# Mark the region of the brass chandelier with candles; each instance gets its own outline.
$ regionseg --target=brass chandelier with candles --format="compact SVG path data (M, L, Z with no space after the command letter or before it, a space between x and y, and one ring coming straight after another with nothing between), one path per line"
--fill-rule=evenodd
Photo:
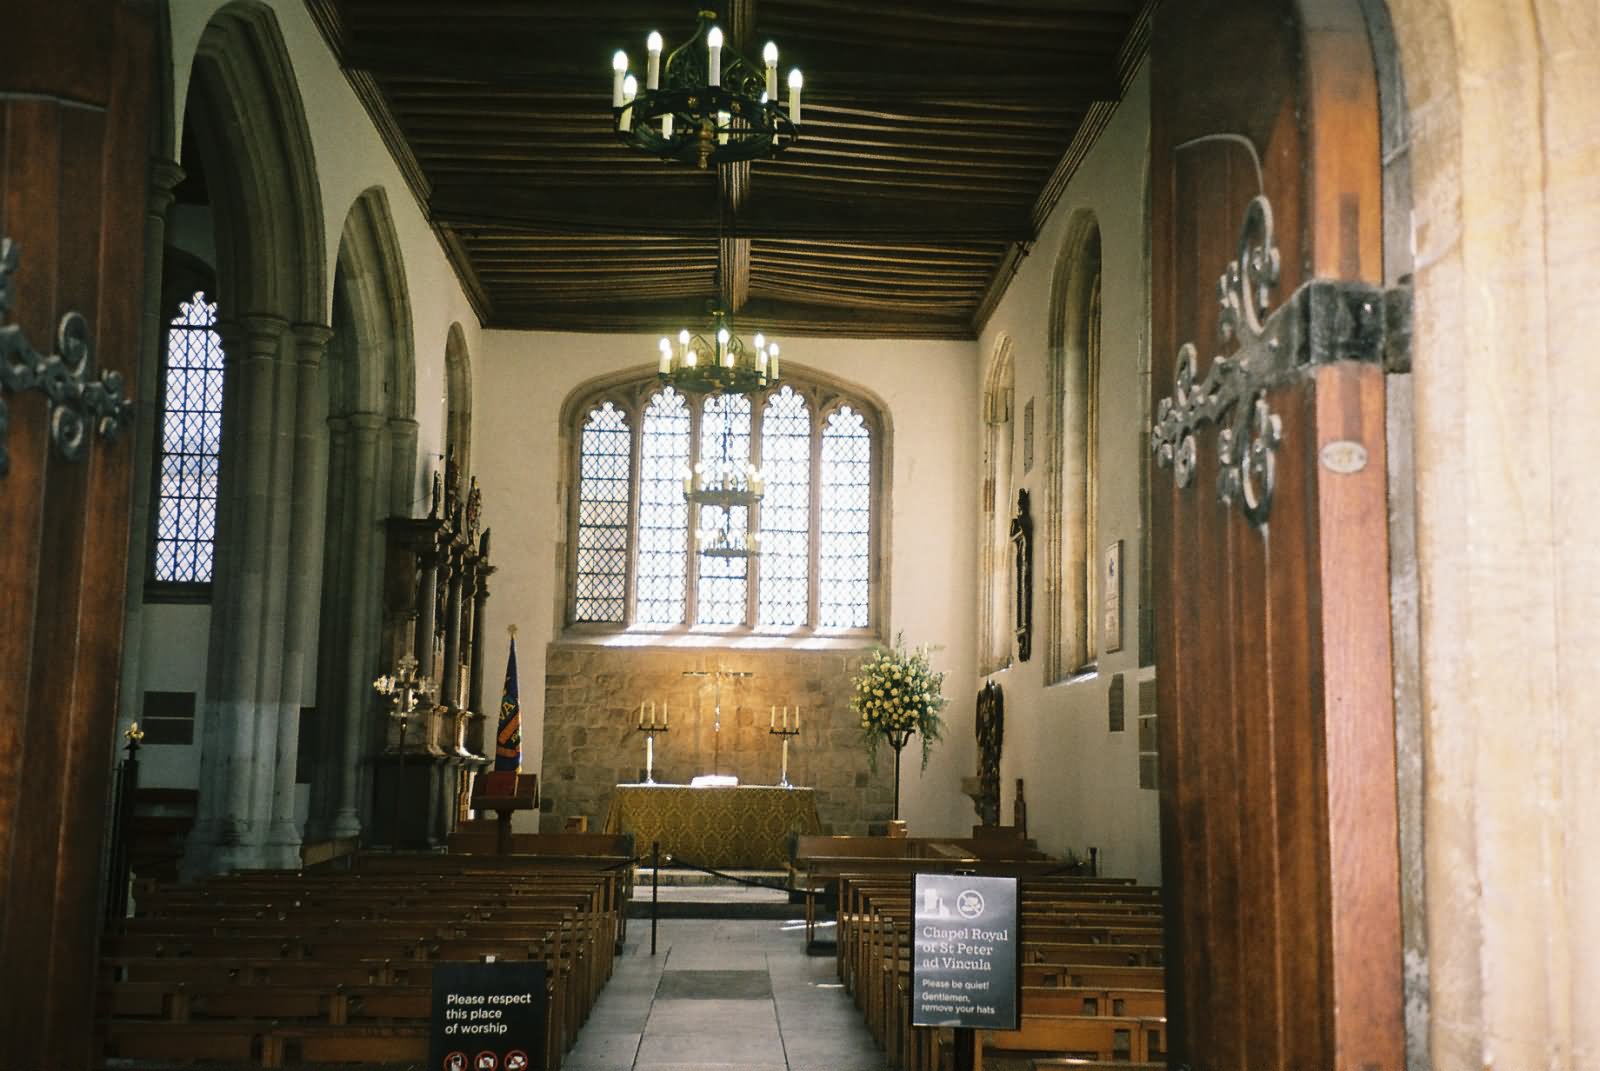
M794 143L800 121L803 77L797 67L789 72L787 107L779 106L777 45L769 41L763 49L761 67L748 60L726 42L714 11L701 10L695 34L663 58L664 41L660 33L652 31L647 38L647 64L643 87L629 68L629 56L620 49L613 57L612 105L616 132L626 144L655 156L696 163L700 167L772 156Z

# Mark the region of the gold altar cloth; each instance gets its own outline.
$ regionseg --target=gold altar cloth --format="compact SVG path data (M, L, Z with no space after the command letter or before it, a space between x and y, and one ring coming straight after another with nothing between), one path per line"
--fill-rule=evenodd
M821 830L812 789L757 786L711 787L636 785L617 785L608 810L604 832L634 834L636 853L647 858L653 841L659 841L663 854L671 854L688 863L715 868L739 867L777 869L787 866L787 838L790 833L811 834Z

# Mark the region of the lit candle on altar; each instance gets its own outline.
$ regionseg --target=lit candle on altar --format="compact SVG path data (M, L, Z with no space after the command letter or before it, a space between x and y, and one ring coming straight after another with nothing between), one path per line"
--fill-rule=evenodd
M775 42L768 41L763 51L763 58L765 66L765 93L768 98L777 98L777 64L779 56L778 49Z

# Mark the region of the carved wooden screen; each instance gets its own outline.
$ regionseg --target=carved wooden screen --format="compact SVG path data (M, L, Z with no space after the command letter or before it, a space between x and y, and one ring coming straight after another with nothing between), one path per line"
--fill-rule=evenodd
M1362 280L1381 281L1381 199L1377 97L1369 44L1357 0L1201 0L1159 8L1152 48L1153 382L1156 469L1152 477L1164 878L1169 900L1169 1004L1172 1066L1204 1071L1400 1071L1402 1046L1392 698L1388 614L1383 353L1386 295Z

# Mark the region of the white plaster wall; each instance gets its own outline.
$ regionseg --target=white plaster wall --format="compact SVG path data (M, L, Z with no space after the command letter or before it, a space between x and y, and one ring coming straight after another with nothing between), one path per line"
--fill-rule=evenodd
M863 388L883 402L893 428L887 638L901 630L908 644L939 644L933 663L946 671L948 734L922 776L912 749L907 750L901 812L918 835L964 832L974 821L970 802L956 787L974 765L976 565L973 518L977 510L978 394L974 343L795 338L783 340L786 367L818 371ZM654 364L656 336L487 331L479 359L473 453L484 495L486 524L493 528L493 561L497 565L488 606L488 636L503 637L506 624L517 624L525 770L541 770L545 647L559 627L558 595L562 581L556 553L565 521L558 508L560 410L572 389L597 377ZM485 681L500 681L505 650L492 647Z
M199 784L200 745L205 719L205 656L211 616L209 605L181 604L147 604L143 619L145 634L140 652L140 691L191 691L196 693L194 730L191 745L149 745L140 750L140 783L152 787L194 788Z
M1159 882L1158 792L1139 789L1137 716L1139 569L1140 523L1137 466L1143 463L1141 404L1149 315L1146 218L1149 115L1149 71L1136 78L1110 123L1079 168L984 331L979 344L982 355L993 354L1002 333L1014 344L1017 458L1012 487L1029 489L1035 513L1034 657L994 676L1004 689L1005 714L1002 762L1002 821L1011 822L1014 778L1025 778L1029 831L1048 852L1099 848L1102 872ZM1051 301L1068 222L1080 208L1094 212L1101 233L1102 291L1098 553L1117 538L1123 541L1123 649L1099 655L1097 674L1049 685L1043 681L1044 648L1053 638L1044 634L1045 460L1049 433L1048 358ZM1125 732L1108 732L1107 691L1113 674L1125 673ZM1021 473L1021 414L1031 398L1035 407L1035 462L1028 474ZM971 370L975 414L984 368ZM973 511L968 526L976 532L978 514Z

